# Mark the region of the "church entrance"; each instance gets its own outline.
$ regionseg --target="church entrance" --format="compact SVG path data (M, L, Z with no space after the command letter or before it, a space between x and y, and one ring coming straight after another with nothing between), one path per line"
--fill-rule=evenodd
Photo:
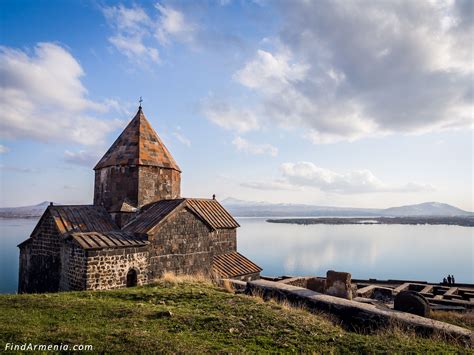
M126 286L128 287L132 287L137 286L137 271L134 269L130 269L127 274L126 279Z

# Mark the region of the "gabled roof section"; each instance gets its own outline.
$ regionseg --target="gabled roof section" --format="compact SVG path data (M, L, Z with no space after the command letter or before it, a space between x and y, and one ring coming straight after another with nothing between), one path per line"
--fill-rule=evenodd
M108 166L125 165L141 165L162 167L181 171L179 167L166 147L149 123L140 107L136 115L101 159L94 168L94 170L100 169Z
M257 265L238 252L232 252L228 253L214 256L213 259L212 271L220 278L231 278L251 274L258 273L263 270Z
M213 199L186 199L188 205L193 211L199 215L204 219L215 229L231 229L236 228L240 226L230 214L217 200Z
M80 246L82 248L86 250L90 250L114 248L121 248L146 246L150 243L146 240L136 236L119 231L113 231L111 232L87 232L71 233L70 238L74 239Z
M157 225L180 205L186 200L184 199L171 199L169 200L161 200L150 204L143 207L140 213L135 218L125 225L123 229L125 232L136 233L146 233Z
M62 234L74 232L101 232L118 231L119 229L103 206L90 205L70 205L58 206L49 206L46 212L51 213L51 214L58 229Z
M180 206L187 207L213 229L233 229L240 226L234 219L217 200L203 199L184 199L179 199L161 200L150 204L143 207L141 212L122 229L130 233L146 233L162 222L165 218L173 213Z

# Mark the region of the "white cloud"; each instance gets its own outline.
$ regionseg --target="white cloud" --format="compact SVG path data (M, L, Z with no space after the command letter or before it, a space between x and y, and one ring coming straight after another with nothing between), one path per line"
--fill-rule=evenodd
M249 141L239 136L234 139L231 143L238 149L236 150L255 155L269 155L275 157L278 153L278 149L270 144L256 144Z
M191 146L191 142L190 139L189 139L180 132L179 131L175 131L173 134L178 141L183 144L189 147Z
M472 3L466 2L362 1L300 1L280 2L283 25L272 50L260 50L232 77L251 92L258 103L252 107L244 106L248 115L257 118L253 128L267 125L306 129L305 137L316 143L329 143L346 140L351 141L365 137L385 135L397 132L411 134L473 126L472 76L474 71L473 46L467 45L474 36L474 27L472 21ZM226 109L230 112L243 111L241 107L234 105Z
M232 130L239 132L244 132L257 129L259 128L259 121L257 115L251 110L238 108L234 106L232 106L225 102L217 100L212 96L202 100L202 113L212 122L225 129Z
M117 6L107 7L103 8L103 12L107 20L111 21L111 25L115 26L118 30L122 32L133 33L140 33L143 29L144 26L151 26L151 20L145 11L141 7L136 7L128 8L122 5Z
M317 189L324 192L339 194L365 194L370 193L413 192L434 191L433 185L414 183L412 182L400 185L389 184L382 181L378 178L369 170L356 170L343 173L337 172L320 167L310 162L298 162L296 163L285 163L280 166L281 177L255 181L247 181L240 184L241 186L253 189L262 190L294 190Z
M148 60L148 59L154 62L159 62L160 59L158 49L144 45L141 37L136 35L132 36L127 36L120 34L115 36L110 37L109 40L117 49L130 59L139 61Z
M83 69L74 57L65 49L58 45L50 43L38 43L32 54L20 50L7 47L0 47L0 76L2 80L0 84L0 136L8 138L30 138L42 141L61 140L89 145L93 145L102 141L107 133L122 125L120 121L100 120L90 115L90 111L105 112L117 105L114 101L110 100L100 103L88 99L86 89L80 80L84 74Z
M3 154L9 151L10 150L9 148L5 146L0 144L0 154Z
M158 49L154 47L145 44L146 38L151 36L151 29L153 26L153 21L141 7L134 7L128 8L122 5L109 7L103 8L103 12L109 24L113 27L116 32L113 36L109 37L109 42L114 45L116 49L132 60L139 62L151 61L157 63L160 59Z
M120 52L126 56L132 61L143 63L149 62L154 63L160 63L160 58L158 45L167 45L173 40L190 43L194 42L194 37L198 27L184 15L185 14L172 6L155 3L156 14L149 14L141 7L137 6L127 7L122 5L107 7L103 7L103 13L109 24L114 30L114 34L108 38L109 42Z
M64 153L64 160L69 163L73 164L87 167L92 169L99 160L100 158L100 154L98 150L94 151L81 150L77 152L73 152L66 150Z
M160 16L155 31L155 36L161 44L168 44L171 37L183 42L193 42L197 26L184 16L182 12L168 5L166 6L158 3L154 6L159 12Z
M293 185L288 182L284 180L263 180L258 181L249 181L241 183L240 186L259 190L271 190L269 191L278 190L295 190L300 189L300 187Z
M420 191L433 190L433 186L414 183L410 183L399 186L393 186L385 183L378 179L370 170L359 170L342 173L331 171L331 170L319 167L310 162L299 162L297 163L285 163L281 165L281 171L284 179L295 186L310 187L315 187L323 191L338 193L362 193L385 192L416 192Z
M287 53L282 53L275 55L262 50L258 50L256 58L247 63L243 68L234 74L234 79L250 89L257 89L267 94L271 94L278 93L285 89L289 84L300 81L304 79L309 68L308 65L301 63L291 63L291 56Z

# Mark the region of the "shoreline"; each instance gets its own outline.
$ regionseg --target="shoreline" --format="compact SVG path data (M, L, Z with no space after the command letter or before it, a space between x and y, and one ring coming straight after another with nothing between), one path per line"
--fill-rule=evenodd
M420 225L454 225L466 227L474 227L474 217L455 216L457 217L364 217L353 218L349 217L331 217L291 218L272 218L266 219L266 222L271 223L298 224L299 225L325 224L334 225L378 225L383 224Z

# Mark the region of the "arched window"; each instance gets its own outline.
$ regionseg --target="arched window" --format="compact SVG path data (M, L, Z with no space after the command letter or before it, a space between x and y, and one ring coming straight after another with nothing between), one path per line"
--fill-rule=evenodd
M127 274L126 279L126 286L128 287L132 287L137 286L137 271L134 269L130 269Z

